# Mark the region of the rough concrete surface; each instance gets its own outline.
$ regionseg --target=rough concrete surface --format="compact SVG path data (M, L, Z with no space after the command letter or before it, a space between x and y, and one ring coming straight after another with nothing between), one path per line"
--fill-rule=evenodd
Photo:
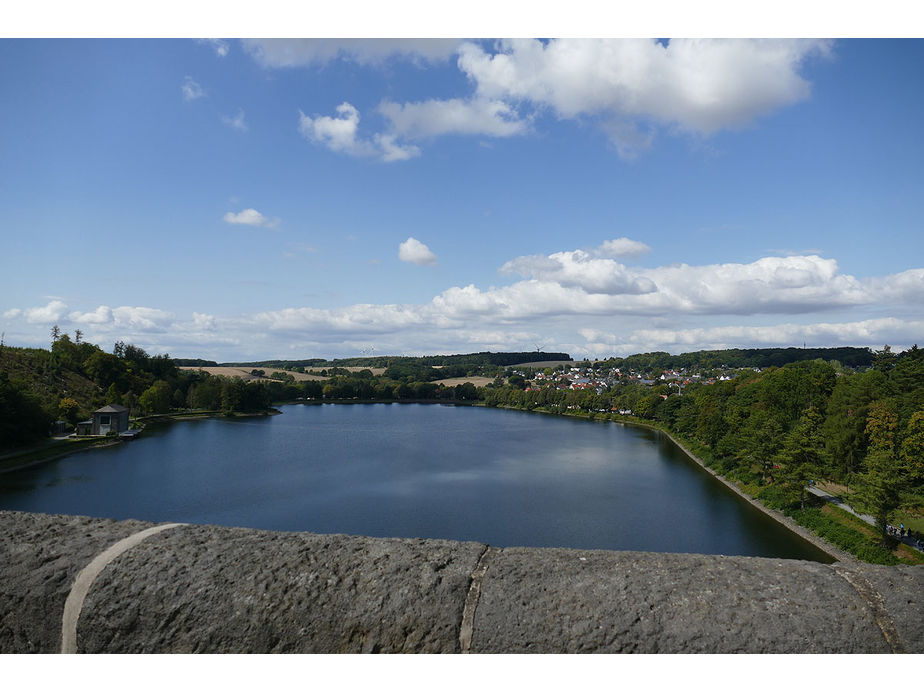
M86 600L78 629L79 652L393 652L459 652L458 630L470 577L485 546L477 544L426 540L387 539L271 532L204 526L188 526L155 536L115 560L100 576Z
M117 541L150 524L133 521L118 523L109 520L97 520L84 517L34 514L0 511L0 653L50 653L59 651L61 640L61 621L64 604L76 575L98 554Z
M472 652L579 652L718 653L889 652L889 647L864 600L848 584L824 564L792 560L672 554L534 549L505 549L488 567L481 590L472 643Z
M183 525L146 537L107 563L90 583L76 622L77 652L147 653L160 652L244 653L351 652L459 652L463 645L469 652L836 653L924 652L924 567L884 567L855 563L824 564L781 559L558 549L490 548L482 544L435 540L387 539ZM0 511L0 653L55 652L60 650L64 603L79 572L117 542L153 525L148 523Z
M884 600L885 608L895 626L901 640L908 652L924 653L924 567L918 566L881 566L864 564L851 566L865 577Z

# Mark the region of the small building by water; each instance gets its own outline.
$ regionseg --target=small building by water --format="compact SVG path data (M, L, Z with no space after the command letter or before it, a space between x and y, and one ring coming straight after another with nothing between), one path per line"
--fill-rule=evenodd
M120 405L110 404L93 412L92 417L90 431L90 435L106 435L111 432L120 433L129 429L129 409Z

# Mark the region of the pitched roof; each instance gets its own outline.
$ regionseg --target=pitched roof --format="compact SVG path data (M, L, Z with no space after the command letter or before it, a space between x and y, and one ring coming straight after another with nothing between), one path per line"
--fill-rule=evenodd
M111 404L94 411L94 413L118 413L125 412L129 411L129 409L120 405Z

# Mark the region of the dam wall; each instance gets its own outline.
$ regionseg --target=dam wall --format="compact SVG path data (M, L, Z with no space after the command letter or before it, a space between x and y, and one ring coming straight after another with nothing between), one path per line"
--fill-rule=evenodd
M852 561L827 564L784 559L536 548L499 548L472 542L323 535L0 511L0 653L879 653L924 652L924 566L875 566Z

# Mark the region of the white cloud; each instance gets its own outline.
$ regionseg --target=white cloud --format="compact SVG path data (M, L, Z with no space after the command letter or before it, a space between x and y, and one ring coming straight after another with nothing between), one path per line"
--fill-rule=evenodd
M377 133L370 139L364 139L357 134L360 120L360 113L352 104L345 102L336 107L337 117L321 116L310 117L299 111L299 131L308 141L324 146L333 151L359 157L376 157L385 162L403 161L418 156L421 150L415 146L398 143L394 134Z
M3 314L4 319L13 319L17 318L24 312L20 309L14 309L16 308L7 310Z
M242 42L246 51L262 66L277 68L304 67L323 64L336 59L347 60L366 65L379 64L390 58L400 58L418 62L436 62L446 60L454 54L460 44L460 39L435 39L317 38L313 39L246 39Z
M401 261L421 265L434 265L438 264L436 256L426 245L412 237L410 237L399 245L398 256Z
M197 39L198 42L212 47L215 53L219 57L226 57L229 52L229 45L225 40L214 38L204 38L202 39Z
M258 325L265 330L282 333L312 333L313 338L322 341L338 341L349 338L387 334L423 324L425 318L414 306L358 304L340 309L292 308L260 313L244 320L249 324Z
M306 138L340 153L399 161L419 156L419 148L400 142L449 135L506 137L528 133L536 116L548 110L561 119L590 119L597 122L621 157L630 159L651 146L657 128L708 136L719 130L742 128L762 116L808 98L811 85L799 74L808 58L830 54L831 42L811 40L674 39L666 43L645 39L515 39L496 42L491 50L479 42L427 42L392 40L279 40L245 41L248 51L265 67L285 67L321 64L336 58L367 64L378 63L390 56L442 59L458 50L457 66L474 85L474 93L460 98L433 99L402 103L384 100L377 109L388 122L387 129L366 138L358 136L359 112L351 103L340 104L335 117L301 115L299 129Z
M114 327L142 332L164 332L173 322L175 317L173 313L155 308L122 306L112 310Z
M370 142L357 138L357 130L360 119L359 111L350 103L345 102L336 107L337 117L321 116L309 117L300 111L299 126L300 133L308 140L325 146L335 152L340 152L356 156L374 156L379 152Z
M247 132L248 127L245 121L245 115L243 109L238 109L237 113L234 117L226 116L222 116L221 120L225 125L241 132Z
M69 318L72 322L79 323L96 325L107 324L113 322L113 314L111 308L102 304L96 310L89 312L84 312L74 311L69 314Z
M830 42L797 40L673 39L666 44L648 39L554 39L546 42L530 39L503 40L495 53L486 52L479 44L467 43L460 48L459 67L476 85L477 94L489 98L531 102L537 106L550 108L561 118L600 114L632 119L649 119L706 135L720 129L741 127L762 115L807 98L811 87L798 73L807 58L830 52Z
M245 225L270 228L275 227L281 221L277 218L270 220L254 208L248 208L237 213L229 212L222 217L225 222L237 225Z
M563 287L577 287L589 293L604 294L642 294L656 292L657 286L649 279L611 259L595 258L585 251L578 250L569 252L556 253L549 256L524 256L511 261L502 266L501 271L508 274L518 274L545 282L556 283Z
M594 252L597 257L608 258L633 257L649 253L652 249L643 242L637 241L624 237L609 240L602 243Z
M385 101L377 109L391 122L391 130L398 135L410 138L425 138L449 134L480 135L503 137L525 133L528 128L528 122L520 119L515 109L502 101L486 99L465 100L461 99L450 99L401 104Z
M205 92L199 84L193 80L190 76L186 76L184 82L180 87L183 98L186 101L191 101L196 100L205 96Z
M660 315L676 312L719 315L734 314L805 312L873 303L878 297L894 294L898 287L913 283L914 273L862 283L853 277L839 273L836 261L815 256L767 257L748 264L733 263L699 266L681 264L650 269L629 267L610 259L597 258L585 251L572 251L543 256L527 256L514 259L501 268L501 272L518 274L533 280L495 290L503 296L516 288L525 307L536 303L527 296L534 291L545 299L550 292L559 294L562 310L570 312ZM550 285L567 290L563 295ZM606 300L600 300L599 295L610 295ZM570 291L570 301L564 300Z
M708 349L747 348L782 346L800 346L804 343L810 346L860 346L881 347L884 343L901 344L906 348L915 340L911 337L924 332L924 320L909 321L888 317L861 321L838 323L827 322L813 323L785 323L760 326L730 325L683 329L642 329L631 332L625 342L620 342L617 346L628 354L654 350L667 350L675 353ZM618 336L582 329L581 334L588 339L588 348L597 351L612 351L614 340L618 340Z
M193 322L196 329L208 331L216 330L217 324L215 316L205 313L193 312Z
M60 321L67 315L67 306L61 300L51 300L46 306L27 309L22 311L28 323L51 323Z
M420 150L417 146L411 145L403 145L396 143L395 136L391 135L376 134L373 139L381 151L382 160L386 162L399 161L410 159L420 155Z

